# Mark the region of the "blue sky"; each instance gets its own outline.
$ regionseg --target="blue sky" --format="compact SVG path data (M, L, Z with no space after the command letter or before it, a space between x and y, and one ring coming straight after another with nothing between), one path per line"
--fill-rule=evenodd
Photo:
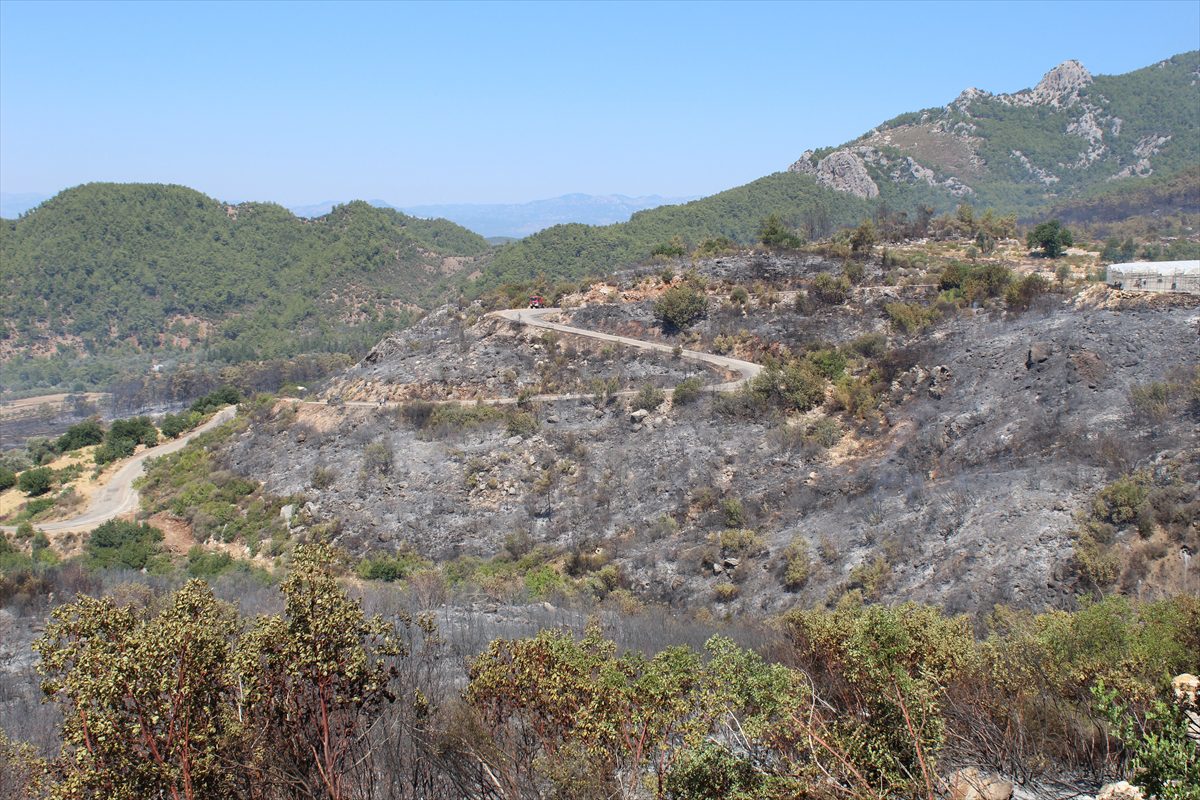
M330 199L379 198L398 204L526 201L570 192L681 195L706 195L787 167L805 149L840 143L901 112L948 103L967 85L998 92L1028 88L1058 62L1075 57L1096 74L1122 73L1200 46L1200 2L850 3L435 3L61 3L0 0L0 191L47 193L92 180L180 182L225 200L259 199L294 204Z

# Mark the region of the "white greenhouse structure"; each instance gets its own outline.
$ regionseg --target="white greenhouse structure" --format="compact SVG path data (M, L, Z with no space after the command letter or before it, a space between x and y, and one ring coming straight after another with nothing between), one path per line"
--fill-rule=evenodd
M1107 268L1106 283L1115 288L1136 291L1161 292L1185 292L1200 295L1200 259L1186 261L1136 262L1113 264Z

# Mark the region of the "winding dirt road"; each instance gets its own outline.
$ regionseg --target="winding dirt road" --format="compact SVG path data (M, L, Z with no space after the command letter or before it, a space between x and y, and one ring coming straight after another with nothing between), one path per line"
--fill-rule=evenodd
M562 312L559 308L504 310L492 312L488 315L527 325L624 345L641 349L670 353L674 353L674 347L666 344L645 341L622 336L597 332L548 321L545 317ZM761 365L730 357L683 349L679 357L712 365L741 375L738 379L705 388L709 391L727 392L735 390L759 374L763 369Z
M36 523L35 527L49 533L80 531L88 530L121 515L135 511L138 506L138 494L132 483L143 474L145 461L180 450L193 438L233 418L236 413L236 406L230 406L218 412L207 422L178 438L136 454L115 473L105 486L98 490L92 498L88 508L80 515L64 520ZM14 526L0 526L0 530L15 531Z
M134 481L143 474L145 461L180 450L194 437L233 418L237 407L230 406L218 412L212 419L180 438L144 451L136 455L118 470L104 487L98 490L85 513L69 519L37 524L38 529L48 532L68 532L88 530L120 515L136 511L138 504L138 493L133 487ZM503 310L491 312L489 316L531 326L646 350L674 353L674 346L589 330L549 321L545 318L562 312L561 308ZM708 364L738 374L737 379L705 387L704 392L733 392L763 370L761 365L730 357L684 349L679 352L679 357ZM536 401L557 401L592 398L592 393L538 395L529 399ZM345 401L343 405L351 407L394 407L402 404L389 402ZM510 405L517 403L517 398L498 398L481 402L494 405ZM328 401L301 401L307 404L328 405ZM0 530L13 531L14 526L0 526ZM626 391L616 395L630 395L635 393Z
M599 332L549 321L546 317L561 313L561 308L539 309L515 309L490 312L487 316L531 326L623 345L640 349L674 354L674 346ZM734 391L759 374L764 369L761 365L730 357L684 349L679 352L679 357L712 365L738 375L734 380L703 387L701 391L714 392ZM534 395L526 399L532 402L547 402L592 399L595 392ZM346 400L340 404L349 407L374 408L391 408L401 406L405 402L383 401L362 401ZM516 397L473 400L444 400L432 402L471 404L478 402L487 405L515 405L518 401ZM314 400L301 402L311 405L330 405L329 401ZM614 396L633 396L637 391L615 391Z

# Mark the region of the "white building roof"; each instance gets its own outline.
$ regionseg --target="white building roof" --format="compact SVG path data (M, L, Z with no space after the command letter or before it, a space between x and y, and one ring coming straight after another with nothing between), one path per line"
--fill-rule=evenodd
M1114 271L1124 273L1154 273L1167 275L1190 274L1200 274L1200 260L1186 260L1182 261L1133 262L1113 264L1108 267L1109 272Z

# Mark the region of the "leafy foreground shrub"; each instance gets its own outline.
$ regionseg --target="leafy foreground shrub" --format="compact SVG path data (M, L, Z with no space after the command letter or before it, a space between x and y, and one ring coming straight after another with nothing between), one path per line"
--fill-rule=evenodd
M1161 699L1168 677L1200 653L1200 603L1194 597L1137 606L1123 600L1107 601L1071 613L998 612L987 640L976 639L969 620L911 604L895 608L863 605L850 597L834 610L797 611L782 618L790 666L774 664L718 635L699 653L687 647L666 648L650 658L634 650L623 654L593 626L580 640L563 631L545 631L531 638L495 642L471 665L466 700L481 726L488 768L516 796L788 799L832 794L868 798L933 796L944 764L1001 762L1035 775L1067 765L1128 775L1132 764L1105 760L1105 752L1118 753L1105 717L1094 706L1090 686L1119 685L1126 710L1140 720Z
M121 603L84 597L56 611L37 648L48 696L62 707L62 752L31 777L6 767L22 750L0 740L0 778L28 783L42 776L56 797L248 797L266 800L300 797L592 798L786 800L820 797L890 798L934 796L938 778L960 763L1001 764L1006 773L1032 781L1064 774L1125 777L1164 798L1195 785L1194 757L1183 750L1169 692L1169 677L1194 665L1200 649L1200 598L1185 597L1145 604L1114 597L1071 612L1033 613L999 608L974 631L970 620L912 604L893 608L865 605L851 593L835 608L792 612L778 621L779 636L763 646L776 662L719 635L702 646L631 647L630 628L662 636L661 620L622 619L623 647L592 625L581 636L557 628L526 638L493 641L457 675L461 651L438 656L437 630L427 620L393 626L368 616L335 582L332 550L301 547L283 584L284 614L245 620L197 581L168 597Z
M361 796L373 772L366 734L392 697L386 685L406 653L395 625L365 614L339 587L329 567L334 555L327 547L298 547L290 576L280 586L286 606L283 615L242 619L231 605L217 601L207 583L192 580L163 603L144 607L84 596L55 610L44 636L35 643L46 695L62 709L62 752L43 769L54 796L129 798L306 797L340 799Z

